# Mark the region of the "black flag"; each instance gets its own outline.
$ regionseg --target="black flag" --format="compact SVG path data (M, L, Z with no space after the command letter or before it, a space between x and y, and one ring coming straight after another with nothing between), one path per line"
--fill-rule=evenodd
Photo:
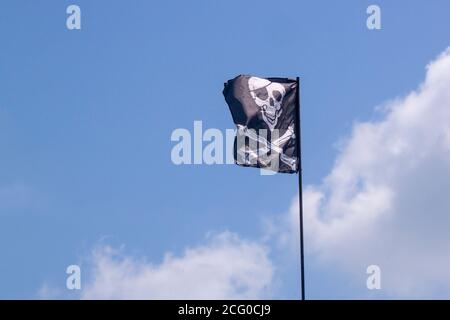
M294 173L298 171L299 155L297 148L296 133L298 129L298 112L297 108L298 90L298 81L285 78L262 78L246 75L240 75L224 84L223 93L232 115L233 120L237 127L237 132L234 145L234 158L237 165L261 168L284 173Z

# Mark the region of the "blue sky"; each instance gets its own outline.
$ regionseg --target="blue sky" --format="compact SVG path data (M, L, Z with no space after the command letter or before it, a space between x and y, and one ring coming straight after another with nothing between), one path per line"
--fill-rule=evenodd
M2 1L0 13L0 148L0 298L37 298L41 287L48 283L62 298L77 298L79 293L65 290L66 266L83 262L94 248L105 243L114 247L124 246L126 253L159 264L167 251L181 256L185 248L203 243L207 233L229 230L246 239L259 240L264 233L262 220L287 211L296 193L296 177L292 175L260 176L258 171L227 165L174 165L170 159L172 131L177 128L192 129L194 120L201 120L205 128L234 128L221 92L223 82L241 73L268 76L301 77L304 184L318 185L333 167L338 151L335 144L350 134L355 121L375 121L381 116L373 110L378 105L416 89L425 77L425 66L449 45L448 1L376 1L382 12L382 30L370 31L366 28L366 8L374 1L163 1ZM307 258L307 289L310 298L390 298L385 292L366 293L364 269L356 278L343 271L333 262L321 262L311 253ZM276 284L272 298L298 298L297 257L270 249L272 261L287 260L275 275ZM82 30L70 31L66 28L66 7L73 3L79 5L82 13ZM449 297L445 290L425 297Z

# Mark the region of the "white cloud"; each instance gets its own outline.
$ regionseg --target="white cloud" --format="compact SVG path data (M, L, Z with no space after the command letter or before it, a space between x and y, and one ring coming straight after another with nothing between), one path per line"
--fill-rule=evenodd
M450 292L450 47L427 67L426 79L416 91L388 103L381 121L357 123L339 152L332 170L320 186L307 186L304 195L305 226L307 234L307 246L321 261L337 264L352 275L364 274L367 265L376 264L382 268L382 286L386 293L393 296L410 297L420 297L437 293ZM295 201L291 209L291 234L296 234L298 210Z
M187 248L182 256L176 257L169 253L165 257L162 263L156 264L127 256L109 247L103 247L95 251L92 258L93 268L89 271L91 280L84 286L82 297L86 299L232 299L256 299L265 297L269 294L274 270L269 258L267 249L261 244L240 239L237 235L227 232L209 237L206 244L192 248Z
M59 288L58 288L47 283L44 283L39 289L37 294L38 298L42 300L46 300L57 299L61 297L62 293Z

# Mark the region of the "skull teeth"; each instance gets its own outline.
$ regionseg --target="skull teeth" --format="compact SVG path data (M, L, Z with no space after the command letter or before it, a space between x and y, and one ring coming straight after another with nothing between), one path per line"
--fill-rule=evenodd
M275 115L272 116L272 115L266 113L266 118L270 120L272 123L275 119Z

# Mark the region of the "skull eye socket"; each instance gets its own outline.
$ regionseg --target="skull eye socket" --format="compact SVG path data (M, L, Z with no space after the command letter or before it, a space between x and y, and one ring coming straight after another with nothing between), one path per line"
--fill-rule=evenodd
M273 93L273 95L277 102L280 102L282 98L282 96L281 92L280 92L276 90L274 90Z
M268 93L266 88L261 88L254 90L254 92L257 98L261 99L262 100L267 100L268 98Z

